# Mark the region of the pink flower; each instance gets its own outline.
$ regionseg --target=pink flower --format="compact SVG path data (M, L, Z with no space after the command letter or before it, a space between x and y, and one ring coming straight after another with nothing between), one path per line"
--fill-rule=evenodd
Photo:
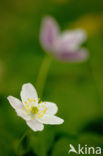
M74 62L78 62L86 60L88 57L88 51L84 48L80 48L81 44L86 40L86 34L84 30L80 29L73 30L69 31L65 31L61 33L58 25L54 18L48 16L44 18L43 18L41 26L40 35L40 40L41 44L45 51L46 51L53 54L56 58L61 60L63 61Z

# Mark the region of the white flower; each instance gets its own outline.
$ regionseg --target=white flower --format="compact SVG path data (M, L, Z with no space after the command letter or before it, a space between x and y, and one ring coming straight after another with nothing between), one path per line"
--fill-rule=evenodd
M42 124L50 124L52 125L61 124L65 121L64 120L54 115L56 114L58 109L56 104L51 102L39 102L38 96L36 91L32 84L28 83L27 83L22 86L21 95L21 97L22 101L12 96L8 96L7 100L8 99L11 105L15 110L17 113L17 115L21 117L25 120L26 120L27 125L33 130L36 131L42 131L44 129L44 125Z

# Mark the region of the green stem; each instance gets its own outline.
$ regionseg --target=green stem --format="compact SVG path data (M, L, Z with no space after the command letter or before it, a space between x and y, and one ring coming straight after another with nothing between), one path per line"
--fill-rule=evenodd
M89 61L89 65L91 70L93 79L95 86L96 90L97 102L97 106L99 113L100 116L101 114L102 116L103 112L102 97L101 99L102 95L101 97L102 94L100 88L100 86L98 80L98 73L96 67L95 69L96 65L96 60L98 60L98 55L96 55L97 53L96 49L92 49L92 46L93 48L95 44L97 48L98 51L100 46L101 45L96 44L99 43L101 42L99 41L98 43L96 39L96 43L95 42L91 40L90 45L89 46L92 51L93 51L94 55L94 56L96 59L95 61L93 57L93 59Z
M90 69L91 67L92 76L95 86L96 93L97 101L97 108L99 115L102 115L103 111L103 109L101 99L100 92L98 86L98 82L97 81L95 72L92 66L92 63L89 63Z
M23 134L19 140L16 148L16 152L18 155L19 151L19 147L21 143L27 134L28 133L28 129L26 130L25 130Z
M45 56L40 69L37 80L37 85L40 97L42 96L43 91L47 77L49 69L50 66L52 61L52 57L47 55ZM24 138L27 134L28 132L28 128L21 137L18 143L17 148L16 150L18 150L16 151L18 155L19 152L18 151L20 145L22 142Z
M43 92L47 77L50 66L52 61L52 57L47 55L44 57L44 59L40 68L40 69L37 79L37 86L40 98L41 97L42 97Z

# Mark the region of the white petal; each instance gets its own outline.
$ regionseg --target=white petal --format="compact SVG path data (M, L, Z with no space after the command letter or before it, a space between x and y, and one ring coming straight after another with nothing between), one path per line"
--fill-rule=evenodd
M15 110L18 116L19 116L25 120L29 120L32 118L28 115L27 114L23 108L23 106L22 102L18 99L14 97L10 96L9 95L7 99L9 100L9 101L11 105Z
M58 109L57 105L55 103L49 102L43 102L38 105L39 107L40 112L41 111L46 109L45 114L53 115L57 113Z
M83 43L86 39L86 32L85 31L81 29L76 29L78 30L70 31L64 31L58 39L56 43L55 41L55 49L57 52L64 51L72 51L76 50L80 47L81 43Z
M38 121L36 120L31 120L26 122L29 127L34 131L42 131L44 129L44 125Z
M17 115L24 119L24 120L28 120L26 121L31 120L31 116L27 114L28 113L24 111L26 110L21 109L23 110L16 110Z
M41 23L40 38L41 44L46 51L48 52L52 52L52 49L54 45L55 41L57 38L59 34L59 27L57 23L54 18L48 16L44 18L43 17L42 25Z
M12 96L8 96L7 98L11 105L14 109L22 109L23 105L21 101L18 99Z
M32 84L31 83L27 83L22 86L21 94L21 98L24 105L26 100L27 102L29 97L30 101L31 99L35 99L37 104L38 102L38 96L36 90Z
M61 124L65 121L64 120L56 116L50 115L45 115L42 117L38 118L38 120L42 123L46 124L55 125Z

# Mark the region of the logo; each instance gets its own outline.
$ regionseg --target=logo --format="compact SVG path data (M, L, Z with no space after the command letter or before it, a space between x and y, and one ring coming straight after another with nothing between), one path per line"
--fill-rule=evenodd
M79 154L86 154L84 155L89 154L94 154L101 155L102 149L101 151L101 147L90 147L86 145L82 147L80 144L78 144L76 150L75 148L72 144L68 145L70 146L68 153L68 154L72 153Z

